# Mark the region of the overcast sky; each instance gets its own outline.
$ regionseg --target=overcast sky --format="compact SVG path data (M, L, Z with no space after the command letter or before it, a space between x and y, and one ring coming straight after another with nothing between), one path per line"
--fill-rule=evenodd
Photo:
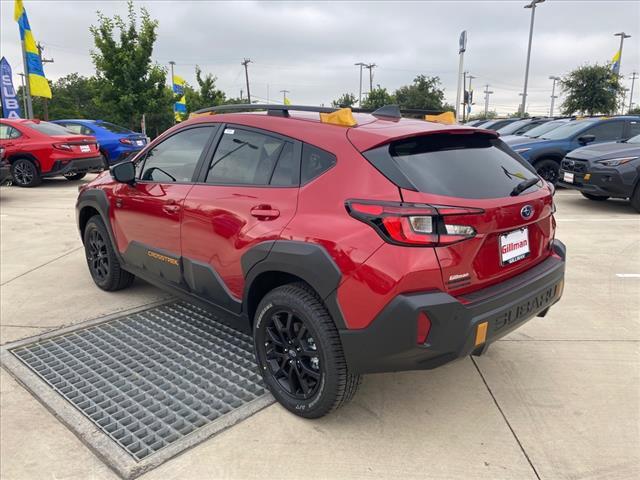
M454 104L458 63L458 38L461 30L468 30L468 43L464 68L477 78L473 80L476 104L472 113L485 109L482 91L487 82L495 93L490 98L490 109L509 114L517 109L523 83L530 16L530 10L523 8L527 1L317 2L248 2L176 1L135 1L146 7L159 22L158 37L153 58L164 66L171 60L176 61L176 72L195 84L195 65L218 76L218 86L230 96L237 97L244 86L243 56L250 58L249 71L252 97L261 101L282 101L282 89L290 90L288 96L294 104L328 104L344 92L358 93L359 73L356 62L376 63L373 82L391 90L411 82L417 74L440 76L448 103ZM625 86L630 87L631 72L640 70L640 1L593 1L548 0L536 9L529 89L529 112L535 114L548 113L551 90L549 75L561 75L584 63L607 63L618 48L619 38L612 35L622 30L633 36L624 43L621 74L625 75ZM46 75L51 81L73 72L91 76L94 72L89 52L93 45L88 26L96 21L96 9L107 15L126 14L126 1L46 1L24 0L34 36L45 45L45 57L54 57L55 63L45 65ZM8 59L16 73L22 71L18 29L13 19L13 1L1 0L0 5L0 53ZM639 98L640 84L636 82L634 98ZM368 77L365 69L364 91L368 91Z

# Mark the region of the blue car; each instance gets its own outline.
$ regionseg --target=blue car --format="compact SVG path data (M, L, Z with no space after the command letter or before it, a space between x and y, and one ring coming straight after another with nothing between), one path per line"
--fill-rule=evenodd
M147 144L147 139L143 134L134 132L126 128L101 120L71 119L54 120L53 122L63 126L74 133L94 136L99 144L101 154L103 155L105 162L105 167L118 163L141 150Z
M532 164L540 176L550 182L556 184L559 178L560 163L566 154L580 147L597 143L618 141L630 138L640 133L640 116L619 116L617 117L595 117L573 120L536 138L522 137L516 137L506 142L510 147Z

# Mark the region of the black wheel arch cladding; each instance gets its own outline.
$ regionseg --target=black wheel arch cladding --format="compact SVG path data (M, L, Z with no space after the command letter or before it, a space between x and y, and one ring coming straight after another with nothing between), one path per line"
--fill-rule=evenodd
M242 257L241 261L245 282L245 287L243 297L243 305L251 322L253 312L249 311L251 303L260 303L251 297L252 289L257 278L262 274L287 274L300 279L308 284L320 297L329 311L337 327L342 328L346 327L343 316L337 301L336 291L342 278L342 273L326 250L321 245L300 241L277 240L259 243L246 252Z

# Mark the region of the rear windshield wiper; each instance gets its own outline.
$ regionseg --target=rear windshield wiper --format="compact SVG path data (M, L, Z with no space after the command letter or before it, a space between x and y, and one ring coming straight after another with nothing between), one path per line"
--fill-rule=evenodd
M521 182L512 190L510 195L513 196L517 196L526 190L539 182L539 178L530 178L532 179L525 180Z

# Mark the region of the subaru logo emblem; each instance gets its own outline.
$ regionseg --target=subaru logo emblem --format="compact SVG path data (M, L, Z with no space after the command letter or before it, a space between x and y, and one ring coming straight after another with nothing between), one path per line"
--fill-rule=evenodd
M524 220L531 218L534 212L533 206L529 205L525 205L521 210L521 215Z

